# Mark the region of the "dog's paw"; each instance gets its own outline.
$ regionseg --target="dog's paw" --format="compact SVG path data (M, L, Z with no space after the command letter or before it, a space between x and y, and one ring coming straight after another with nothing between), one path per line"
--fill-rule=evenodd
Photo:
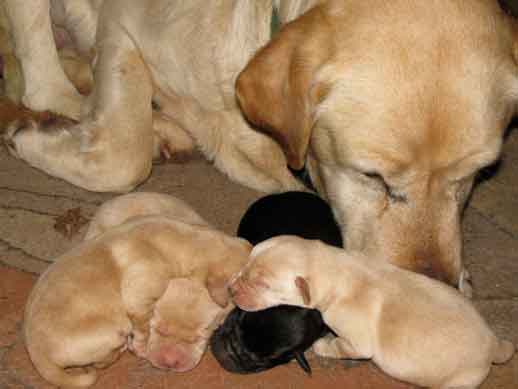
M70 133L70 131L77 122L75 120L49 112L42 112L22 111L19 117L9 122L5 128L5 132L3 136L3 140L9 153L15 157L21 158L20 151L21 145L26 145L31 142L29 139L36 140L40 137L57 137L61 134L65 133Z
M182 164L189 162L197 158L196 152L194 148L194 144L187 145L183 144L176 144L173 146L171 142L165 139L157 137L154 142L158 142L155 146L156 149L154 153L154 157L153 164L158 165L167 163Z
M7 126L6 130L3 136L3 140L6 147L9 153L14 157L19 158L19 155L17 147L17 136L26 131L34 130L38 126L34 120L26 118L15 120Z

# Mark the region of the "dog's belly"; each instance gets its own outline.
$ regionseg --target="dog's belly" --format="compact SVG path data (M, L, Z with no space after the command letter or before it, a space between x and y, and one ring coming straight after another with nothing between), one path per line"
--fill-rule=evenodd
M73 46L82 54L92 55L96 45L106 39L101 30L110 31L105 26L121 25L136 44L149 68L156 87L167 95L186 95L192 97L206 109L217 110L235 108L234 85L236 78L254 52L270 38L269 23L271 12L271 4L228 0L206 2L202 0L183 1L175 0L151 0L144 2L137 0L113 0L109 2L102 0L53 0L51 4L51 14L54 25L55 39L57 47Z
M96 33L99 14L105 0L51 0L50 5L51 18L53 25L54 37L58 48L72 46L84 55L92 55L91 51L95 45Z
M147 3L138 17L132 33L152 74L156 86L165 94L187 95L194 98L206 109L218 110L235 106L234 91L235 79L256 49L266 42L269 37L269 8L248 2L224 0L207 2L202 0L193 0L188 2L175 0L155 0ZM137 0L130 0L136 8L144 6Z

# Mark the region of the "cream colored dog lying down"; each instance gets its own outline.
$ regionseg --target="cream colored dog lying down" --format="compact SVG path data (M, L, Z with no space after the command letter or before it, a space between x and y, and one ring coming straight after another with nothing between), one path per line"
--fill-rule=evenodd
M88 386L95 382L97 375L95 368L102 368L115 361L126 348L147 359L155 366L180 371L192 369L200 360L212 331L232 306L228 303L227 280L239 271L248 258L251 247L245 240L230 237L210 226L184 203L168 196L149 193L136 193L112 200L100 208L89 230L89 239L60 257L39 279L30 296L26 307L24 332L29 355L40 374L49 381L57 385L76 387ZM67 367L86 367L85 373L76 375L66 371Z
M252 250L250 263L246 265L241 275L231 286L235 303L244 310L254 311L282 304L287 304L320 309L325 321L339 337L327 337L314 344L314 351L321 356L358 359L371 358L383 370L396 378L422 386L437 388L475 388L486 378L492 363L504 363L514 354L514 347L510 342L498 340L486 323L470 302L451 287L430 278L398 268L384 261L371 259L357 253L353 254L315 241L288 236L267 240Z
M2 0L12 28L13 45L25 79L22 101L31 109L55 111L80 121L76 124L57 120L51 128L39 123L11 126L5 137L11 153L43 171L93 191L129 191L149 176L158 136L174 152L181 138L193 141L218 168L239 183L267 192L301 189L287 167L306 167L318 192L328 200L341 227L349 226L344 237L345 248L388 258L395 264L457 285L463 283L461 215L477 171L499 158L504 130L518 108L518 23L502 11L497 0L445 0L423 1L395 0L188 0ZM93 92L86 98L80 95L65 74L67 69L59 60L52 24L67 32L82 57L95 62ZM276 13L282 27L275 35L269 30ZM269 130L271 137L255 130L249 124Z

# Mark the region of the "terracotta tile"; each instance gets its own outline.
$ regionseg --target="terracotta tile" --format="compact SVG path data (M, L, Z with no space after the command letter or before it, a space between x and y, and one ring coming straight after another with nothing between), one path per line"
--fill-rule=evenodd
M54 386L47 383L36 371L31 362L21 339L7 353L4 358L3 364L5 369L9 372L10 376L14 377L16 381L33 388L46 389L54 388Z
M23 311L27 297L35 280L35 276L7 267L0 265L0 310L1 314L0 319L0 347L7 346L14 342L17 338L23 315Z

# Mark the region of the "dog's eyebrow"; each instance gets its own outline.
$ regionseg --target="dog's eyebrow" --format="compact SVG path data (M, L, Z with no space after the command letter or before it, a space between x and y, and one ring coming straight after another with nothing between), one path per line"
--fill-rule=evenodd
M500 156L500 147L496 150L491 150L479 151L473 152L453 161L452 161L445 165L442 169L454 169L458 173L461 171L465 173L469 172L470 174L498 163ZM450 179L454 181L460 178L464 178L466 174L462 174L462 177L451 177Z

